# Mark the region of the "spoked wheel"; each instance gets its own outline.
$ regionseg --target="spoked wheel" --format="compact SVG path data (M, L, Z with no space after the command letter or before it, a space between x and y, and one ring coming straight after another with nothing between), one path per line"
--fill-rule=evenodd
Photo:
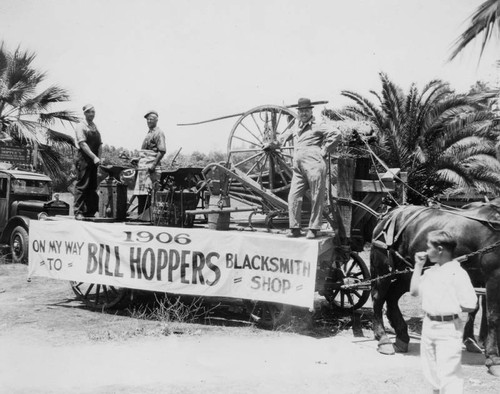
M370 293L370 285L355 286L351 288L342 288L342 285L355 285L370 279L370 274L368 268L362 258L355 252L351 252L349 260L345 262L339 261L335 261L332 266L325 281L324 289L322 293L333 308L345 311L352 311L360 308L365 304L369 297Z
M258 327L266 329L274 329L287 322L290 316L291 306L286 304L257 301L244 300L245 305L251 319L255 322Z
M130 289L92 283L86 283L82 282L70 281L71 286L78 299L84 302L89 308L102 310L122 307L129 300L131 293Z
M243 172L263 187L276 194L281 192L288 193L292 176L293 152L293 138L288 139L281 147L276 144L277 139L291 129L297 120L297 115L289 109L280 106L266 105L250 110L241 116L232 128L228 142L228 160L233 167Z

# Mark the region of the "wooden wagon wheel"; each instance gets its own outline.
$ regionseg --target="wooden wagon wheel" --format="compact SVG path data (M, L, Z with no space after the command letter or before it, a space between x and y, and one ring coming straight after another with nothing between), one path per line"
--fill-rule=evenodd
M332 307L338 310L349 311L355 310L360 308L365 304L369 297L370 293L370 286L366 285L345 289L340 286L345 285L350 285L366 281L370 279L369 269L361 257L355 252L351 252L348 261L335 261L325 281L325 287L321 294L325 297Z
M255 322L258 327L266 329L275 329L287 322L290 316L291 306L286 304L268 302L258 301L244 300L244 304L249 314L251 319Z
M283 192L288 193L292 176L293 152L293 137L280 146L274 144L279 137L291 129L297 120L297 115L288 108L271 105L264 105L252 109L243 114L234 125L231 131L228 142L228 161L236 168L240 170L257 182L263 187L276 194Z
M131 289L99 284L70 281L71 288L78 298L82 301L89 307L95 309L102 310L114 308L118 308L127 301L131 294Z

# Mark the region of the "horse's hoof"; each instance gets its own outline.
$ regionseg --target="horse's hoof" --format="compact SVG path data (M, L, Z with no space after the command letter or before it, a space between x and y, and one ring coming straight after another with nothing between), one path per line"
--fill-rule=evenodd
M384 343L378 345L378 352L385 355L393 355L395 354L395 350L393 344L391 343Z
M482 349L476 341L470 338L467 338L464 342L465 347L467 352L474 353L483 353Z
M490 365L488 369L490 374L491 374L496 377L500 377L500 365Z
M407 353L408 351L408 343L402 341L398 339L397 338L393 346L396 353Z

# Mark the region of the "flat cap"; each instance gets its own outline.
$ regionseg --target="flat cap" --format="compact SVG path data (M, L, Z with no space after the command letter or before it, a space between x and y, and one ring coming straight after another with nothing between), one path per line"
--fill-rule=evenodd
M144 118L146 118L150 115L152 114L157 116L155 117L158 117L159 116L157 111L153 110L151 110L147 112L144 116Z
M94 109L94 106L91 104L87 104L82 107L84 108L82 108L84 113L91 109Z

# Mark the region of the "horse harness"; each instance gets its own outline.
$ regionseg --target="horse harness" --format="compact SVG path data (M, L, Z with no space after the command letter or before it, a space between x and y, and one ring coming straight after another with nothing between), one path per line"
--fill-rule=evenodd
M395 233L398 215L394 215L387 221L382 230L377 237L372 240L372 246L381 249L386 250L389 263L389 267L395 267L394 261L395 257L396 259L405 263L406 268L410 268L410 270L406 269L399 272L404 273L412 272L413 264L398 252L394 246L396 244L403 232L411 222L423 213L435 208L428 207L423 209L414 211L405 218L398 231ZM392 271L391 274L396 275L396 271Z
M403 232L410 223L421 214L432 209L443 209L439 207L428 207L411 213L404 221L396 234L395 233L397 218L396 214L387 221L382 231L372 241L372 246L386 251L389 263L389 267L396 267L394 260L402 262L406 265L403 270L393 270L388 273L366 281L342 286L344 289L353 288L370 284L379 280L413 272L413 263L398 252L394 247ZM500 240L492 244L465 255L460 256L455 259L460 263L464 263L474 256L481 256L490 252L500 247ZM500 231L500 222L487 220L460 212L447 209L446 212L461 216L481 223L489 226L495 231Z

